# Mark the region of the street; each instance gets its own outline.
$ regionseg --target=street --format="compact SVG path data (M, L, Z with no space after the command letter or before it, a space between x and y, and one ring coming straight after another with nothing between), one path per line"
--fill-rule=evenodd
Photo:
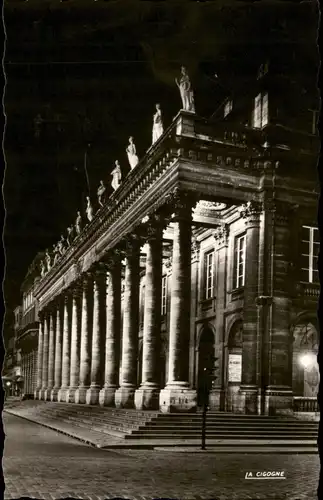
M273 455L220 454L167 451L124 450L106 451L87 446L64 435L3 412L4 427L6 436L3 466L6 486L5 499L18 498L24 496L48 500L69 497L87 499L98 499L119 497L131 499L173 498L188 499L228 499L232 500L255 499L315 499L319 473L319 455L293 455L289 454ZM255 477L257 471L265 472L272 471L284 472L286 479L270 478L252 481L245 478L247 472L252 472Z

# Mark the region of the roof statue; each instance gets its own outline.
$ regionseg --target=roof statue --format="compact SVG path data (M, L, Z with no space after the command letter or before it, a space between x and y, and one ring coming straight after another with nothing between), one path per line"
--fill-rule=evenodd
M75 231L77 236L81 233L82 229L82 219L80 211L77 212L77 217L75 223Z
M153 117L152 140L152 144L153 144L162 136L163 132L163 126L162 115L161 111L160 104L156 104L156 111Z
M50 271L51 267L51 257L49 253L48 249L46 249L45 260L46 258L46 264L47 272Z
M185 67L183 65L181 68L181 77L179 81L176 78L175 81L180 91L181 98L182 100L183 110L188 111L195 113L194 95L189 76Z
M91 203L90 198L88 195L86 198L87 202L86 213L88 221L91 222L93 218L93 208Z
M121 182L121 169L118 160L116 160L115 163L115 167L112 171L111 173L112 177L111 185L115 192L117 190Z
M98 200L98 204L99 202L100 207L103 207L105 199L105 195L106 189L104 184L102 180L101 179L97 192Z
M131 169L134 169L138 163L139 161L138 157L136 153L136 149L133 138L131 135L129 138L129 143L127 148L126 149L128 159Z

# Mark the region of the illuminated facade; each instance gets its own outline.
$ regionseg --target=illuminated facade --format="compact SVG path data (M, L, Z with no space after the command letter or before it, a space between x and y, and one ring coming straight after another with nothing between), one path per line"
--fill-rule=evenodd
M215 377L210 394L210 408L247 413L287 413L308 408L315 409L318 384L316 311L319 289L317 268L318 236L316 220L318 183L316 179L317 137L311 132L288 127L282 114L274 116L276 101L267 90L256 89L246 109L239 110L248 122L235 115L235 98L230 99L210 121L190 112L180 111L170 126L150 149L62 256L36 284L33 292L39 310L38 363L35 397L41 399L144 409L159 409L163 412L178 411L194 411L199 404L204 368L213 365Z

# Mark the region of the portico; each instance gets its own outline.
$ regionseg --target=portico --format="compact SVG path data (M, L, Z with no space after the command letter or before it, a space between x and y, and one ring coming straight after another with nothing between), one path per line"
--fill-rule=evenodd
M194 359L195 317L192 295L192 245L202 228L211 230L217 246L218 271L228 263L228 240L233 222L240 225L246 236L244 282L236 293L243 309L242 380L236 404L238 411L249 413L270 412L271 405L283 413L291 408L291 379L275 375L279 356L288 356L287 329L284 339L278 331L269 332L267 323L259 321L259 296L268 296L275 305L269 312L273 326L280 322L282 311L287 311L290 303L280 284L288 277L273 282L267 275L265 258L270 248L272 231L281 246L280 259L286 261L289 236L280 214L287 213L295 202L285 201L282 193L272 193L271 180L280 167L273 155L269 161L261 147L252 157L246 144L252 139L240 131L215 130L214 126L192 113L181 111L159 141L153 146L68 249L59 262L40 281L35 292L41 311L38 359L38 386L35 394L36 398L71 402L172 412L197 410L197 389L191 367ZM211 392L210 406L217 409L223 409L225 388L225 315L229 315L227 276L219 273L216 281L215 312L215 348L217 352L219 376ZM160 386L159 365L161 344L162 282L166 264L163 243L168 229L171 229L171 271L169 283L169 299L167 349L168 370L165 387ZM145 294L142 338L139 331L141 255L144 251ZM212 217L208 217L196 208L200 199L219 204ZM269 343L274 356L270 362L259 365L259 351L265 359ZM260 371L270 378L266 394L262 392L263 378ZM142 363L138 366L139 336L142 340ZM275 206L275 216L268 227L266 222ZM265 226L267 237L262 237ZM141 382L138 387L138 369ZM273 266L281 266L275 260Z

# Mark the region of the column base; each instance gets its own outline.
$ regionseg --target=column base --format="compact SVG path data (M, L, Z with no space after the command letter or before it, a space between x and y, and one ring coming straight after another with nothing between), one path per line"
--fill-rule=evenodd
M34 398L35 400L39 400L40 398L40 393L41 389L37 388L34 392Z
M265 392L264 398L265 398L264 404L265 410L265 415L272 415L293 416L293 394L291 388L280 388L268 388Z
M99 403L99 399L100 387L98 386L90 386L86 393L86 404L91 405L96 405Z
M38 399L41 400L45 400L45 396L47 389L43 389L43 388L39 391L39 395Z
M53 389L53 387L49 387L45 390L44 395L44 400L46 401L50 401L51 399L51 393Z
M134 401L136 409L141 410L159 410L159 399L160 389L154 385L150 386L148 385L144 385L135 391Z
M58 392L57 399L58 402L66 402L66 394L68 390L68 387L63 387L65 388L60 388Z
M190 412L194 413L197 409L197 394L196 390L175 385L169 385L160 391L159 401L160 411L164 413L186 412Z
M134 404L135 386L123 386L118 389L115 393L115 404L116 408L134 408Z
M75 403L75 394L78 387L69 387L66 394L66 402L69 403Z
M250 414L257 415L258 413L258 389L253 387L248 388L242 387L236 396L236 413Z
M59 388L53 388L51 392L51 393L50 397L51 401L56 402L58 401L58 396Z
M117 388L117 386L112 386L108 387L104 387L100 392L99 395L99 404L102 406L115 406L115 395Z
M82 387L78 387L75 392L75 403L78 404L85 404L86 402L86 396L88 389L89 391L89 386L84 386Z

